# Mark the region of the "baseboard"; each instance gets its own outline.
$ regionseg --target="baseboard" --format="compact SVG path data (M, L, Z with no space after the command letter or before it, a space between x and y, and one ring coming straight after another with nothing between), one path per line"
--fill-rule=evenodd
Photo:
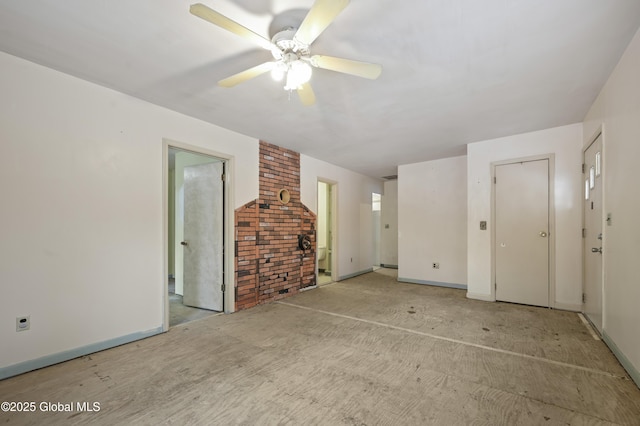
M380 267L394 269L398 269L398 265L386 264L380 264Z
M640 389L640 373L638 370L624 354L606 332L603 332L602 335L603 340L614 354L619 361L632 379Z
M350 274L346 274L348 275L338 277L338 281L340 281L355 277L361 275L371 272L373 272L373 268L372 267L365 270L360 271Z
M581 304L577 304L563 303L555 302L554 307L554 309L570 311L575 312L581 312L582 310L582 306Z
M400 282L416 284L429 285L434 286L451 288L458 289L462 289L466 290L468 285L461 284L442 282L433 281L425 280L421 280L406 278L399 277L398 280Z
M135 333L69 350L8 366L0 368L0 380L59 363L121 345L162 333L162 326L158 328L141 332Z
M485 301L490 302L495 302L495 298L491 295L475 293L467 292L466 297L470 299Z

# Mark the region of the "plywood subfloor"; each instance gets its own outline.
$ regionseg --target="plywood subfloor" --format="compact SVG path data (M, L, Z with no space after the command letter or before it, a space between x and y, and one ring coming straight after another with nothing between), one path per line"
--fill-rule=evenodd
M100 402L100 412L81 412L0 414L0 425L59 424L204 424L437 425L571 425L640 424L640 392L602 342L595 340L576 314L517 305L467 300L462 290L396 283L393 272L383 270L299 294L286 300L225 316L214 316L173 328L168 333L29 373L0 382L0 394L5 401Z
M179 295L175 293L175 281L173 278L169 278L168 286L169 294L168 292L169 302L169 326L172 327L211 316L221 314L219 312L187 306L183 304L183 296Z

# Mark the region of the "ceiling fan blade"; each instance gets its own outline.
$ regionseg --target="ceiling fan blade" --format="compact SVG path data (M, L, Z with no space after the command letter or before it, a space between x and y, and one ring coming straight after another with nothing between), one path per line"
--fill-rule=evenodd
M382 65L364 62L345 59L334 57L319 55L314 55L311 59L311 64L317 67L343 73L350 74L356 76L370 79L374 79L378 78L382 71Z
M241 72L219 81L218 84L223 87L229 88L265 73L271 71L275 63L273 62L267 62Z
M324 31L349 3L349 0L316 0L312 7L306 16L296 33L294 39L304 44L309 45Z
M303 105L308 106L313 105L316 101L315 95L310 83L307 82L297 89L297 92Z
M190 5L190 13L231 32L249 40L267 50L270 50L275 47L270 41L227 17L200 3Z

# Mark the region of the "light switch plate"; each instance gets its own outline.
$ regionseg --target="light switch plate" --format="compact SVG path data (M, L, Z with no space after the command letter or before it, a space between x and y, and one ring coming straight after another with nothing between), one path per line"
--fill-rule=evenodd
M17 317L16 320L16 330L17 332L26 331L30 329L30 316L26 316L22 317Z

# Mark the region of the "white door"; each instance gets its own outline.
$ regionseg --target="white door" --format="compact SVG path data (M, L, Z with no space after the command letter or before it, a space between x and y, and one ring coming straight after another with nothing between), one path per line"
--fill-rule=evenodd
M584 313L599 331L602 332L602 302L603 284L602 261L602 181L601 177L602 157L602 136L600 135L587 149L584 153L585 172L584 177L584 246L583 260L584 266Z
M222 175L224 171L223 161L199 165L189 166L184 167L184 241L182 242L184 259L184 277L183 304L199 308L219 311L223 311L223 222L224 200Z
M548 307L549 303L549 159L544 159L495 166L495 274L496 300Z

